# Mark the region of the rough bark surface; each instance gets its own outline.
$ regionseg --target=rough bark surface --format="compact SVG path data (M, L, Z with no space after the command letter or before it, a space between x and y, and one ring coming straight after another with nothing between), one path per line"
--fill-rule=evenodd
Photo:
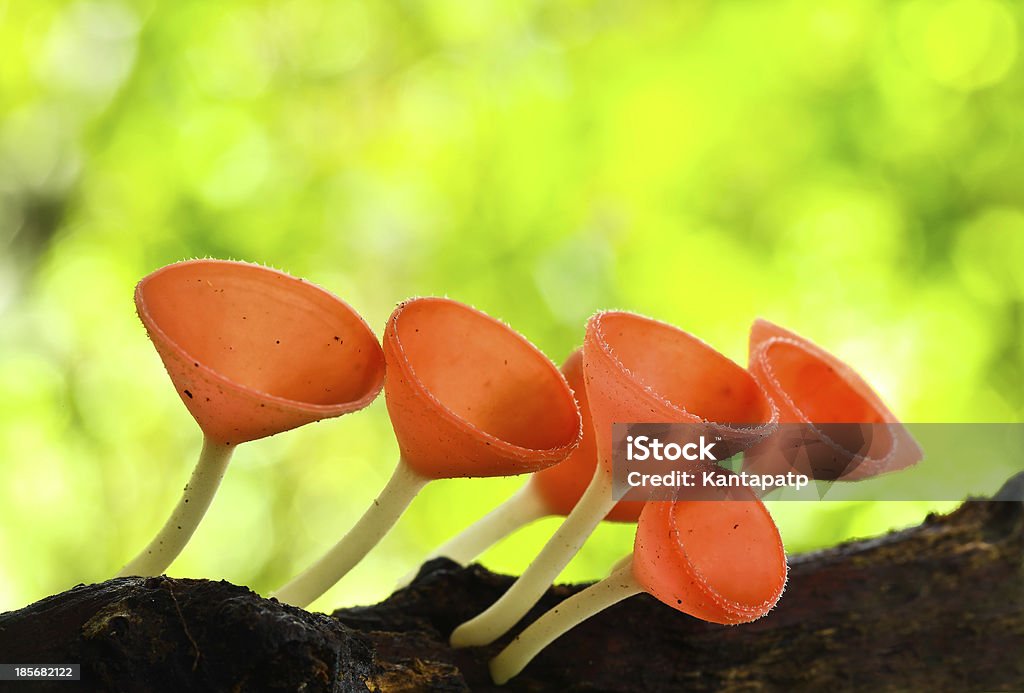
M510 585L512 578L438 559L425 564L414 584L376 605L317 615L261 598L247 589L224 582L165 578L120 578L74 589L0 616L0 663L82 663L82 683L0 683L0 690L118 691L478 691L877 690L1024 691L1024 502L1024 473L1010 481L999 494L1005 501L969 501L948 516L933 516L914 528L791 558L790 584L778 608L760 621L736 628L701 623L640 594L598 615L554 643L518 677L501 689L491 685L485 664L505 640L489 648L452 651L445 638L457 624L481 611ZM551 589L529 620L582 587L560 586Z

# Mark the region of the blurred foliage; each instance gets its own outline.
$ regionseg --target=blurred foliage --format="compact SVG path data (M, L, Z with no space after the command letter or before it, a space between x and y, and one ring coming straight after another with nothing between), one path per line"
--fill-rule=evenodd
M12 608L75 584L108 578L152 536L176 500L201 444L198 430L176 397L132 309L133 283L162 264L204 254L263 262L315 281L344 297L379 330L395 303L411 295L447 294L506 319L557 361L579 343L587 315L605 306L637 310L681 325L742 363L748 325L759 314L802 332L858 366L903 417L916 421L1019 421L1024 411L1024 82L1020 54L1022 5L996 0L841 0L732 3L604 0L465 2L106 0L65 2L0 0L0 609ZM366 411L241 447L209 515L171 573L229 579L268 592L338 539L384 483L397 455L382 401ZM383 546L317 605L375 601L427 551L508 495L520 480L459 480L430 485ZM925 504L803 504L773 507L790 550L803 550L921 520ZM631 547L631 526L603 527L564 577L594 578ZM545 520L487 554L490 566L519 572L554 526Z

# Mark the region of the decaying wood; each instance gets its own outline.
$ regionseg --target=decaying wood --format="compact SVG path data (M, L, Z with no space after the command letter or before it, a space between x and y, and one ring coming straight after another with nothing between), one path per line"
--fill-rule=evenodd
M511 584L511 578L439 559L426 564L414 584L376 605L316 615L266 599L231 583L169 578L120 578L74 589L0 616L0 663L83 663L82 683L10 684L11 690L224 691L460 691L895 690L1024 690L1024 502L1024 473L1006 484L998 501L969 501L947 516L930 516L921 526L792 558L789 586L778 608L762 620L739 628L704 624L642 595L628 599L578 627L549 647L519 676L502 689L491 685L485 663L500 647L452 651L445 638L457 624L481 611ZM581 587L559 586L551 589L529 620Z

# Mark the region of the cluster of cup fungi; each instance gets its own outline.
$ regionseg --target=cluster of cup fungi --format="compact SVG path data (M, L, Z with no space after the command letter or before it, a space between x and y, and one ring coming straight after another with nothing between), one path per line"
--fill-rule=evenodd
M634 548L604 579L569 598L521 631L490 663L493 680L502 684L519 673L541 649L581 621L634 594L645 591L672 608L712 623L741 624L761 618L777 604L786 585L787 563L779 531L758 495L748 488L728 488L721 497L667 501L615 501L612 496L612 423L693 423L747 446L768 439L779 423L858 422L893 424L889 448L859 464L861 478L917 462L920 451L871 388L844 363L801 337L761 319L752 326L748 369L741 367L695 337L670 325L628 312L600 311L587 322L584 342L560 368L507 324L448 298L416 298L401 303L386 322L382 342L350 306L324 289L275 270L244 262L204 259L170 264L143 278L134 293L138 313L180 396L204 434L202 452L181 499L156 537L119 574L149 576L163 573L188 542L210 504L236 445L367 407L382 389L401 455L390 480L359 521L325 555L273 594L281 602L306 607L344 576L383 538L424 485L438 478L530 475L519 491L435 552L465 564L517 528L543 516L564 516L564 522L511 588L487 610L453 630L453 647L486 646L502 636L526 615L602 520L637 524Z

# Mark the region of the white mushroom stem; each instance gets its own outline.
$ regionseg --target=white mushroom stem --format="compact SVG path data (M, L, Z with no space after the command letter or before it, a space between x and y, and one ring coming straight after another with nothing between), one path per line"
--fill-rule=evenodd
M508 499L428 555L423 562L442 556L446 557L462 565L466 565L483 553L490 547L522 527L550 514L549 510L532 482L527 482ZM398 586L405 587L415 578L418 569L404 576Z
M498 655L489 664L492 679L500 686L516 675L544 648L576 625L618 602L643 590L632 574L632 562L628 561L609 576L568 598L547 612L523 631Z
M199 459L177 505L163 527L150 543L132 560L119 571L118 576L152 576L162 574L180 553L195 531L210 505L229 463L234 447L205 438Z
M272 595L282 602L301 607L305 607L323 594L342 578L386 535L418 493L430 481L410 468L404 460L400 459L388 483L351 530L320 559Z
M492 642L506 632L532 608L582 546L600 522L614 506L611 476L599 464L588 487L569 515L530 565L502 597L484 612L460 625L452 634L450 641L453 647L483 646Z

